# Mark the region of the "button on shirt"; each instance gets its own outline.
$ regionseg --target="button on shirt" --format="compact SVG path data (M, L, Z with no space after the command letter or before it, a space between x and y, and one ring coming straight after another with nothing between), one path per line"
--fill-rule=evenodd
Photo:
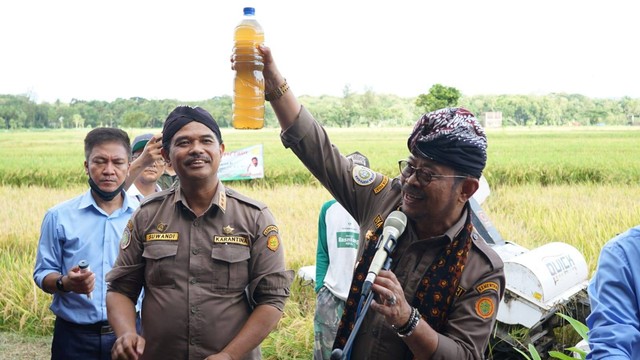
M110 270L118 255L119 243L128 220L139 205L138 201L125 195L122 206L109 215L98 206L89 190L83 194L55 206L46 212L42 224L33 277L36 284L42 288L43 279L50 273L58 273L65 274L82 260L87 260L96 277L95 286L90 300L85 294L55 292L50 308L54 314L68 321L79 324L91 324L107 320L105 275Z

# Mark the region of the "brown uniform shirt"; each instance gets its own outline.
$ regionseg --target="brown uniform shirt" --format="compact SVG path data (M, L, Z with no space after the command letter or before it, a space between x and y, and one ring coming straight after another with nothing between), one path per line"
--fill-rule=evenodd
M208 210L198 218L189 208L179 186L152 195L145 199L129 223L121 241L121 250L112 271L108 273L109 290L122 293L135 300L144 284L145 293L142 309L143 336L147 341L142 359L201 359L221 351L237 334L250 315L252 306L268 304L282 311L290 289L294 272L285 270L284 252L277 226L272 215L266 206L225 187L219 182L217 191ZM243 359L260 359L260 349L256 348Z
M361 226L360 240L364 240L382 226L388 214L400 206L401 196L399 178L393 179L360 166L354 166L333 147L325 131L303 107L296 122L281 135L283 144L294 152L314 175L329 191L354 217ZM502 260L475 231L472 235L473 241L445 330L439 336L439 343L432 359L482 359L497 315L497 307L504 290L505 281ZM418 239L412 221L408 222L405 232L400 236L392 264L392 269L404 289L405 298L411 303L419 283L428 267L437 255L460 230L464 222L464 217L442 236L428 239ZM413 355L404 342L385 321L384 317L370 310L361 326L352 350L351 359L412 359Z

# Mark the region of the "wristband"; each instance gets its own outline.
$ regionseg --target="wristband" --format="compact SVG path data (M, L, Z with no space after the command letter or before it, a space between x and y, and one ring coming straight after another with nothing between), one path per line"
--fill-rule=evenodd
M394 330L395 330L397 335L402 338L412 335L418 324L421 318L421 314L419 312L416 307L412 307L412 311L411 312L410 317L407 322L407 323L400 327L398 327L391 325Z
M61 291L62 292L68 292L66 289L65 291L62 280L64 276L65 275L61 275L57 278L56 282L56 286L57 290Z

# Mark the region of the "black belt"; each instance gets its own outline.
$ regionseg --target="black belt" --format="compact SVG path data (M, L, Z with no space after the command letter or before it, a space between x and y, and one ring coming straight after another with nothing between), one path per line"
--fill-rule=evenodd
M77 329L80 329L89 332L98 333L102 335L114 333L113 328L109 325L108 321L104 321L92 324L79 324L71 322L65 320L60 317L57 317L57 320L62 322L66 326Z
M113 328L109 325L108 321L102 321L97 323L91 324L79 324L68 321L60 317L56 317L56 321L60 321L66 325L73 328L80 329L90 332L98 333L102 335L114 333ZM140 318L140 312L136 312L136 322L138 322Z

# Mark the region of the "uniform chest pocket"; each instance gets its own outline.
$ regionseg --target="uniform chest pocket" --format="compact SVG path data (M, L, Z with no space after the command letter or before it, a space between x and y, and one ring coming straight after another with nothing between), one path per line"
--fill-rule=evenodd
M242 290L248 285L249 279L249 270L250 248L247 246L227 244L222 244L213 246L211 255L213 268L212 281L212 286L213 290L224 290L235 291Z
M175 260L178 247L176 242L169 243L155 242L151 242L149 243L145 243L144 250L142 255L145 259L146 263L145 270L145 281L148 286L153 287L158 287L175 288L175 280L173 270L175 267Z

